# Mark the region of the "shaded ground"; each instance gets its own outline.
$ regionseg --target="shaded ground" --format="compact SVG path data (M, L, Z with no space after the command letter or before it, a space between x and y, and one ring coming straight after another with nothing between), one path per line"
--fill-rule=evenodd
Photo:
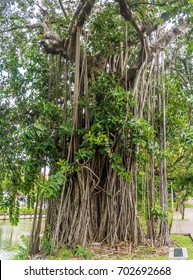
M169 246L162 246L158 241L152 246L152 242L148 242L144 245L133 247L129 244L124 242L119 242L113 246L109 246L105 244L95 243L88 245L85 249L81 249L82 246L73 247L66 249L62 248L60 249L50 257L39 254L40 255L31 256L32 259L47 259L57 260L64 259L79 260L83 259L102 260L149 260L147 259L167 260L169 255ZM77 255L76 250L78 253Z
M185 218L183 221L181 218L181 214L178 212L174 212L174 214L173 218L174 218L171 229L171 234L190 234L193 240L193 208L186 208L185 213Z
M161 246L158 242L153 246L153 248L151 243L142 246L134 247L132 248L129 244L121 243L118 244L113 247L106 246L104 245L93 245L89 248L88 249L92 252L94 256L93 259L150 259L154 258L163 259L167 259L168 257L169 247L165 247Z

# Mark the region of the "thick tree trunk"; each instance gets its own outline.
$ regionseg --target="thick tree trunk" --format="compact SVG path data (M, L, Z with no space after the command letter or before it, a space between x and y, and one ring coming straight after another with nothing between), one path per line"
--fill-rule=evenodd
M119 178L115 173L115 171L107 164L108 169L102 162L103 158L98 155L94 158L91 165L80 165L81 170L68 182L68 187L65 188L64 193L64 198L62 210L62 218L59 226L57 243L80 244L86 245L86 243L95 241L100 242L106 242L113 245L116 241L128 241L137 244L142 242L143 238L137 214L136 187L136 175L133 175L132 181L128 182ZM133 174L136 174L136 163L134 161L132 165ZM99 177L105 181L99 185ZM99 169L104 166L103 170ZM91 168L95 165L95 169Z

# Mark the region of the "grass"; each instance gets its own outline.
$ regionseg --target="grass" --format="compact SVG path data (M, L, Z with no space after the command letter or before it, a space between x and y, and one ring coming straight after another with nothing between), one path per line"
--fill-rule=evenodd
M189 203L191 204L185 204L185 208L193 208L193 204Z
M168 248L166 247L159 246L154 248L152 247L140 246L142 247L140 251L137 249L136 251L131 254L131 259L136 260L167 260L168 258Z
M84 247L80 245L75 247L76 248L71 248L70 246L63 244L60 249L52 255L49 258L49 259L54 260L64 260L81 259L85 259L89 260L93 259L93 254L89 250Z
M182 235L171 235L170 237L172 241L174 241L176 245L182 248L187 248L188 253L188 257L191 261L193 258L193 243L192 239L188 236Z
M148 260L168 260L169 252L169 248L159 247L156 250L150 247L149 248L141 248L141 252L140 250L135 252L135 253L132 257L132 259L143 260L141 259ZM171 248L172 247L176 247L187 248L188 256L189 260L192 260L193 258L193 242L190 236L180 235L170 235L170 239L172 242Z

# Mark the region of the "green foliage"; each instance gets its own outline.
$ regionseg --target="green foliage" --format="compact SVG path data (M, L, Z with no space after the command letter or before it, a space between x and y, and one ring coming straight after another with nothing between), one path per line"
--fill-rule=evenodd
M76 154L76 157L74 157L78 160L83 159L83 160L87 160L91 158L92 158L92 157L94 153L94 148L93 146L89 147L84 147L84 145L82 149L81 147Z
M182 134L182 139L183 139L185 144L189 146L192 146L193 142L193 127L188 127L190 128L185 129Z
M109 55L118 53L120 49L120 42L124 41L125 23L122 17L120 17L118 8L113 4L115 3L105 3L104 1L103 5L104 5L103 9L97 11L94 15L91 20L91 37L89 43L89 51L95 54L99 51L103 50L102 51ZM130 33L135 39L135 34L134 36L131 31Z
M187 169L184 170L182 168L178 174L176 174L174 188L177 194L176 199L177 202L184 204L184 202L190 198L193 194L193 169L191 168Z
M52 239L51 239L46 236L45 235L42 239L41 244L41 249L46 256L51 255L56 251L56 248L54 247Z
M11 225L15 225L14 226L18 225L19 219L20 208L19 201L16 199L15 203L10 204L9 207L9 217Z
M153 215L154 219L164 221L168 221L170 216L170 213L167 211L163 210L163 208L159 205L156 205L151 209L152 217Z
M49 179L43 178L42 179L38 181L39 187L40 185L40 190L41 194L44 194L45 198L56 197L59 195L63 185L64 185L67 179L67 176L72 175L70 174L74 173L75 169L73 164L67 164L66 160L60 160L57 164L59 167L57 172L49 177Z
M79 257L81 257L85 259L92 259L93 256L91 252L89 251L84 247L80 245L74 249L74 254Z
M50 259L64 260L77 259L91 259L93 258L93 254L91 252L81 245L78 246L74 248L71 248L69 245L63 244L58 250L51 254Z
M4 198L2 194L0 200L0 209L6 212L9 210L9 217L11 225L15 226L18 224L19 220L20 205L18 200L17 193L17 187L20 182L21 181L14 176L17 175L11 172L10 174L6 174L5 179L2 183L3 187L4 190L4 187L6 191L6 195Z
M96 133L89 131L83 138L84 140L83 145L88 145L90 152L93 150L97 150L95 149L100 148L101 152L104 151L108 152L109 150L109 139L107 135L100 132Z
M35 155L46 155L49 148L55 148L53 138L50 132L45 125L45 124L38 122L36 122L36 123L25 126L21 129L21 133L22 141L23 141L25 145L24 147L28 153Z
M177 185L180 189L184 189L185 188L188 192L192 192L193 190L193 170L191 167L190 169L182 170L181 171L176 177L175 183L176 181L176 187Z
M97 79L97 83L93 83L90 88L91 103L91 107L90 111L92 120L92 124L91 131L102 132L106 131L109 129L111 130L111 134L117 132L122 125L125 118L125 111L127 99L127 95L123 88L120 87L117 80L115 76L110 75L107 73L101 72ZM97 96L96 97L96 103L93 103L93 95ZM133 100L131 96L129 102Z
M29 258L29 237L24 235L22 235L21 238L21 242L18 246L18 249L16 254L14 255L13 260L28 260Z
M141 118L139 119L131 118L125 123L124 128L126 130L130 131L131 135L132 142L137 145L139 145L144 148L145 147L147 147L148 149L148 144L151 144L153 139L154 133L154 131L151 126L145 119Z
M132 176L128 170L124 167L121 155L117 153L113 153L112 155L111 153L110 163L111 161L111 166L115 171L118 176L122 179L126 179L124 180L129 181L132 177Z
M59 128L59 132L61 137L64 136L69 136L67 137L71 136L72 132L72 124L69 122L66 121L62 123Z
M71 249L67 249L66 245L62 245L58 252L57 253L57 259L62 260L68 260L72 258L73 256L73 251Z
M63 184L65 183L66 179L62 171L57 171L53 176L52 174L48 180L44 179L43 178L40 182L39 180L39 185L41 189L41 193L47 198L53 197L57 197L59 194Z

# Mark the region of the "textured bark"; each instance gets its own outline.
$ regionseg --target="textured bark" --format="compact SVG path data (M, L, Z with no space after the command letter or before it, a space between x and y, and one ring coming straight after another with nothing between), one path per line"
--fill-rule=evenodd
M112 245L119 241L129 241L137 244L143 242L143 237L136 211L136 196L133 196L133 192L135 191L136 183L134 179L129 183L118 178L110 167L108 169L104 168L101 177L106 177L105 183L98 185L98 176L91 169L92 164L96 164L94 162L89 166L81 165L81 171L69 181L68 187L65 188L63 206L58 235L58 243L79 244L86 244L93 241L106 242ZM98 160L96 167L99 171L102 159L97 156ZM49 225L52 221L52 216L46 221ZM137 168L133 162L133 169Z
M38 251L39 253L40 245L40 235L42 224L42 216L43 200L44 202L43 196L41 196L40 203L38 203L38 199L39 201L38 197L36 201L35 213L33 219L33 221L32 228L30 236L29 251L29 255L32 255L37 253ZM39 212L37 215L37 211L39 208ZM39 194L40 193L38 193L37 198Z

